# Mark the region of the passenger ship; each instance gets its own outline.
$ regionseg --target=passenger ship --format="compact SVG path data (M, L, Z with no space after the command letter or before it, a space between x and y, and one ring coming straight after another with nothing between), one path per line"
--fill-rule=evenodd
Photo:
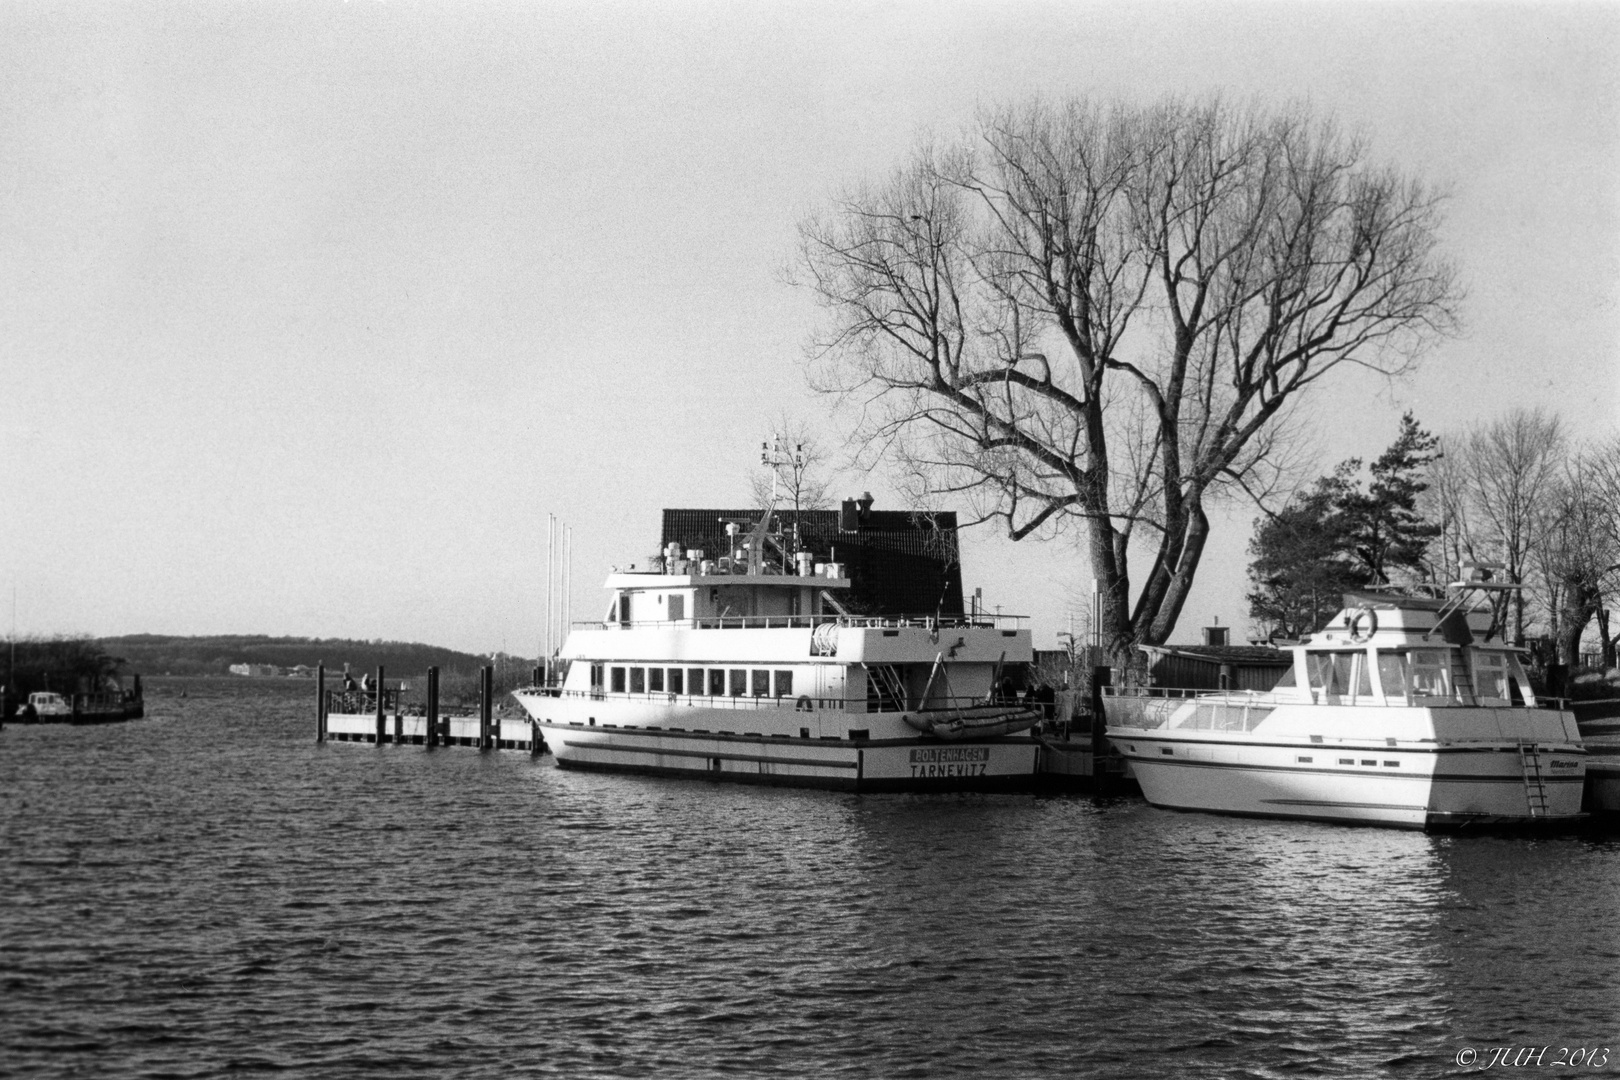
M857 615L844 607L852 583L840 564L788 549L770 531L771 513L766 511L744 540L739 524L728 525L729 553L717 560L672 543L642 570L614 571L605 583L613 598L604 622L572 629L543 685L522 688L513 694L537 724L559 767L869 791L1018 790L1034 785L1039 744L1028 732L1042 714L1015 701L1033 655L1030 632L1017 617L971 615Z
M1521 663L1522 650L1505 643L1499 631L1504 604L1473 611L1480 594L1510 588L1488 583L1488 570L1473 570L1442 600L1352 593L1327 629L1292 647L1293 668L1271 692L1201 693L1188 697L1159 696L1165 691L1123 691L1104 698L1108 738L1128 763L1149 803L1168 808L1422 828L1567 821L1580 816L1586 757L1573 713L1537 701Z

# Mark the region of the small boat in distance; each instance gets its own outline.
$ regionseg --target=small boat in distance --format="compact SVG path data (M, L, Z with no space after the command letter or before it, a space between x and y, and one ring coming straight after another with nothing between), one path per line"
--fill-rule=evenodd
M1515 587L1493 584L1487 567L1467 567L1446 600L1347 593L1343 609L1324 630L1292 646L1293 665L1272 691L1175 694L1164 689L1104 691L1107 738L1128 763L1148 802L1166 808L1420 828L1564 822L1580 817L1587 756L1572 712L1536 698L1520 660L1525 651L1502 640L1503 602L1478 611L1480 597L1503 597Z
M537 724L559 767L863 791L1023 790L1034 786L1040 745L1028 732L1044 714L1018 700L1033 653L1030 633L1020 617L955 613L862 615L845 606L852 583L843 565L797 547L793 530L773 530L769 508L754 521L727 526L727 550L718 560L671 542L641 570L615 571L606 579L612 598L604 621L573 628L543 683L513 693Z
M65 723L84 724L116 722L144 717L144 698L139 675L134 675L131 687L127 689L110 687L100 692L67 694L47 691L30 692L8 720L25 723Z

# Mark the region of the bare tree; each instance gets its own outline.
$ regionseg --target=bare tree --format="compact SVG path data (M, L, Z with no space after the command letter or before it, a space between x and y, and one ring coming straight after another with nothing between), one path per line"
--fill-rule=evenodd
M1599 633L1602 665L1607 669L1616 666L1616 641L1610 618L1620 591L1620 435L1585 446L1567 465L1558 485L1549 520L1542 572L1550 586L1559 586L1556 601L1549 595L1549 605L1558 620L1552 625L1561 663L1576 664L1579 659L1579 645L1587 625L1595 617Z
M784 412L773 421L773 429L762 445L762 465L749 474L750 495L756 507L763 508L775 501L776 505L797 510L819 510L829 508L832 473L830 455L807 422L795 419Z
M1565 451L1565 438L1559 420L1538 410L1513 409L1496 419L1470 428L1456 443L1467 506L1462 546L1469 557L1501 561L1510 583L1528 584L1532 552L1541 541ZM1523 644L1526 624L1526 596L1522 589L1513 600L1513 640Z
M1602 493L1597 453L1590 447L1564 462L1545 502L1538 544L1532 555L1547 616L1549 633L1556 647L1558 663L1574 666L1580 662L1580 643L1587 627L1603 608L1604 581L1620 570L1620 537L1616 537ZM1606 625L1602 627L1605 651L1613 652Z
M801 226L801 278L829 312L827 331L811 347L812 380L823 390L865 396L866 437L925 481L930 493L966 496L978 520L1000 519L1014 540L1079 527L1103 595L1100 628L1108 652L1122 659L1136 643L1163 643L1174 629L1210 534L1209 502L1241 492L1261 498L1274 486L1289 440L1288 409L1341 363L1400 374L1432 336L1451 331L1459 295L1452 270L1436 253L1440 197L1422 184L1368 161L1364 144L1297 110L1269 113L1216 100L1139 107L1071 99L986 112L960 143L919 146L910 162L883 183L854 190ZM1138 539L1153 551L1139 588L1133 587L1129 554Z

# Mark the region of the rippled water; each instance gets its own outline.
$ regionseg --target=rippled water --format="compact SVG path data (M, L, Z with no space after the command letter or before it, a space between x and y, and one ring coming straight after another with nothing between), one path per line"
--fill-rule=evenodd
M0 1071L32 1076L202 1076L282 1070L296 1076L826 1076L1437 1076L1459 1074L1458 1052L1550 1044L1542 1068L1489 1070L1552 1075L1557 1046L1613 1046L1606 1065L1566 1073L1620 1072L1620 840L1610 837L1452 837L1168 813L1128 798L859 796L567 773L518 753L314 743L308 683L152 680L148 720L100 728L6 727L0 749Z

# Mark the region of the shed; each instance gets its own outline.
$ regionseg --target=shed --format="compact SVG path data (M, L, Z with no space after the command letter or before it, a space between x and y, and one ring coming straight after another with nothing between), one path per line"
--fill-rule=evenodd
M1167 645L1140 647L1147 656L1150 685L1161 688L1192 690L1237 690L1270 691L1292 669L1293 653L1268 646Z

